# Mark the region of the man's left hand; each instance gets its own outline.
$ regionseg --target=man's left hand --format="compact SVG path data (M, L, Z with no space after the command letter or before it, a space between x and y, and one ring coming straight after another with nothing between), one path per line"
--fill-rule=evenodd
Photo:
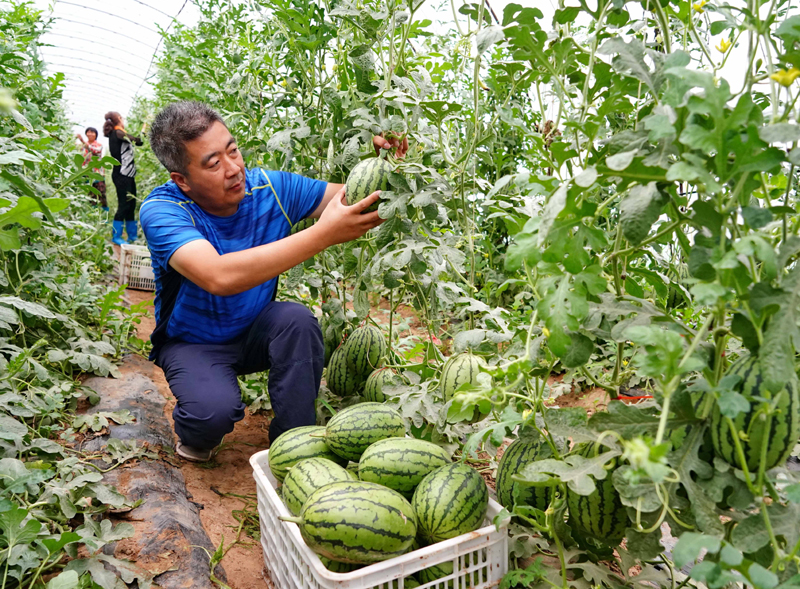
M395 157L398 159L403 159L408 151L408 142L407 135L400 138L393 137L388 139L382 135L373 136L373 144L378 155L381 149L390 149L396 146Z

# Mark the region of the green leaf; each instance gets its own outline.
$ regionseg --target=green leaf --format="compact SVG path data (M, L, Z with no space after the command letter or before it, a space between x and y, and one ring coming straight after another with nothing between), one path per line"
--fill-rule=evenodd
M677 568L682 568L686 565L696 560L704 549L713 554L715 554L720 550L721 542L719 538L694 532L684 532L680 537L673 552L673 557L674 563Z
M789 501L800 504L800 483L795 483L786 487L785 491Z
M49 580L47 584L47 589L76 589L80 584L78 573L74 571L63 571L55 577Z
M666 201L663 195L658 189L655 182L651 182L644 186L635 186L620 204L620 221L623 234L632 245L637 245L646 238L653 223L657 220Z
M758 130L760 139L768 143L791 143L800 140L800 125L792 123L778 123L762 127Z
M572 341L564 356L560 358L562 364L568 368L576 368L586 364L589 360L595 348L594 342L588 337L580 333L572 333L568 335Z
M737 566L741 564L743 560L743 556L742 552L736 549L726 542L722 548L720 555L721 561L731 566Z
M554 223L557 218L566 205L568 193L568 188L567 184L562 184L551 196L544 208L541 218L538 237L539 247L543 246Z
M481 29L476 38L476 46L478 55L482 54L494 44L504 39L503 27L498 25L493 25Z
M607 463L615 458L620 453L615 451L609 451L594 457L588 458L578 455L570 455L563 460L547 459L533 462L527 465L514 479L520 482L542 483L544 474L551 474L567 484L569 488L577 494L586 496L591 494L596 489L595 480L605 479L607 472L604 467Z
M13 507L9 510L0 512L0 545L7 547L12 547L21 544L26 544L31 542L36 539L39 533L42 528L42 524L36 519L29 519L25 521L30 514L24 509Z
M659 411L653 407L642 407L613 400L608 403L607 411L599 411L594 413L588 422L590 428L599 433L606 431L615 431L625 439L631 439L638 436L654 435L657 431L659 422Z
M769 209L765 209L758 207L744 206L746 207L742 207L742 215L748 225L753 229L759 229L772 221L773 216Z
M733 546L745 553L752 553L757 551L770 543L770 535L765 525L762 513L758 513L749 516L735 526L731 535L731 542ZM800 538L800 528L797 524L800 520L800 505L792 503L786 506L775 504L766 507L768 512L775 536L784 538L788 546L794 546Z
M760 589L772 589L778 585L779 581L777 575L776 575L756 562L749 566L748 573L749 577L755 588Z

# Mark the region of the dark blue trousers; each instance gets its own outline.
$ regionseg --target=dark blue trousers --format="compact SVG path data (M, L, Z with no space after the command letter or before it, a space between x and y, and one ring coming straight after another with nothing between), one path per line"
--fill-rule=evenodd
M237 376L269 370L268 389L275 416L269 427L269 438L271 442L280 434L295 427L315 424L315 400L319 390L324 360L324 345L318 321L310 310L298 303L273 301L266 306L240 340L229 344L197 344L174 341L167 342L158 353L156 364L162 368L177 403L173 413L176 433L183 444L201 449L217 447L224 435L234 430L234 424L244 418L245 405L242 401Z

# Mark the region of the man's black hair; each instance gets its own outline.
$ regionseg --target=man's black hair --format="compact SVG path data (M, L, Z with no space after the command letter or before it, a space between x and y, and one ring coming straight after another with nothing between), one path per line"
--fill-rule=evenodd
M181 101L169 105L156 116L149 134L151 147L157 158L169 172L176 172L186 175L187 171L188 160L185 143L198 138L210 128L214 122L224 122L219 114L204 103L192 101Z

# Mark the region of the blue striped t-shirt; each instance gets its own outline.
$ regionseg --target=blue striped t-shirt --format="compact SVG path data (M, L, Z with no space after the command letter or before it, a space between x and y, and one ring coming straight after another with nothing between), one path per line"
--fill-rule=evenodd
M140 220L150 249L156 284L155 310L157 327L152 335L153 351L151 358L156 358L161 345L168 340L213 344L229 343L242 335L260 312L273 298L277 278L236 295L214 296L182 276L169 265L169 260L178 248L192 241L204 239L210 242L220 255L247 249L279 240L289 235L291 226L311 214L321 202L326 186L325 182L289 173L254 169L246 171L246 193L236 213L227 217L221 217L205 212L191 200L171 181L154 189L141 205Z

